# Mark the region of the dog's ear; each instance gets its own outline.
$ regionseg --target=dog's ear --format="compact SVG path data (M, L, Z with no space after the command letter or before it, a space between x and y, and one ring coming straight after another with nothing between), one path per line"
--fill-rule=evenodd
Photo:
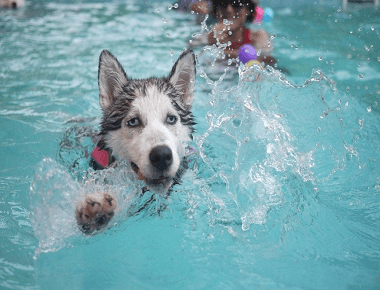
M195 56L193 50L188 50L183 52L177 61L174 65L170 74L168 78L169 82L173 85L180 91L181 95L181 100L184 106L188 109L191 107L193 101L193 97L195 82L196 71L195 64Z
M120 63L118 61L109 51L103 50L100 55L99 60L98 80L99 90L99 101L100 105L103 110L107 109L113 102L118 95L122 92L123 86L127 83L128 79L126 74Z

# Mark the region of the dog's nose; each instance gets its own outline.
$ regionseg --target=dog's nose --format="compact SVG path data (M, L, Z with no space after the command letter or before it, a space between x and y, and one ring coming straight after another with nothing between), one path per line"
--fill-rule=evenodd
M162 171L163 170L167 169L172 163L173 159L172 151L171 150L168 146L164 145L159 145L161 146L154 147L151 151L149 155L149 158L152 165L156 168Z

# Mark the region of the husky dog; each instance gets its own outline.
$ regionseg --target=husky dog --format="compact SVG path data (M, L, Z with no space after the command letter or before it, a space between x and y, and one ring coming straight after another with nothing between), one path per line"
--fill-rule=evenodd
M92 166L97 169L106 167L115 160L126 160L136 174L139 180L144 181L148 189L160 194L166 193L173 184L178 182L186 166L185 151L186 143L192 139L194 121L191 111L195 79L195 57L192 50L185 51L176 62L167 78L130 79L118 61L109 51L105 50L101 54L99 60L98 82L99 88L99 101L103 114L99 136L100 140L92 155ZM110 220L116 207L116 201L110 194L90 195L77 207L76 214L78 224L83 232L89 233L106 225Z
M25 2L24 0L0 0L0 7L11 8L15 9L24 6Z

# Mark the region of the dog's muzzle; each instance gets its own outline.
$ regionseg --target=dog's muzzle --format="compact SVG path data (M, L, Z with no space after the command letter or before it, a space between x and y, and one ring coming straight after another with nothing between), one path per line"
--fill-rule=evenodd
M168 146L164 145L159 145L161 146L157 146L152 149L149 155L149 159L153 167L154 167L160 171L163 171L169 168L173 162L173 156L172 151Z

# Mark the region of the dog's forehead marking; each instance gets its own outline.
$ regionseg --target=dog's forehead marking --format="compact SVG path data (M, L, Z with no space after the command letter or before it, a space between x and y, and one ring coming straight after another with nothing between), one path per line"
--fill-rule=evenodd
M156 86L152 85L147 88L145 96L137 97L132 103L132 112L137 111L144 124L148 124L147 123L161 120L162 122L166 117L169 112L174 112L175 109L169 97L164 93L159 90Z

